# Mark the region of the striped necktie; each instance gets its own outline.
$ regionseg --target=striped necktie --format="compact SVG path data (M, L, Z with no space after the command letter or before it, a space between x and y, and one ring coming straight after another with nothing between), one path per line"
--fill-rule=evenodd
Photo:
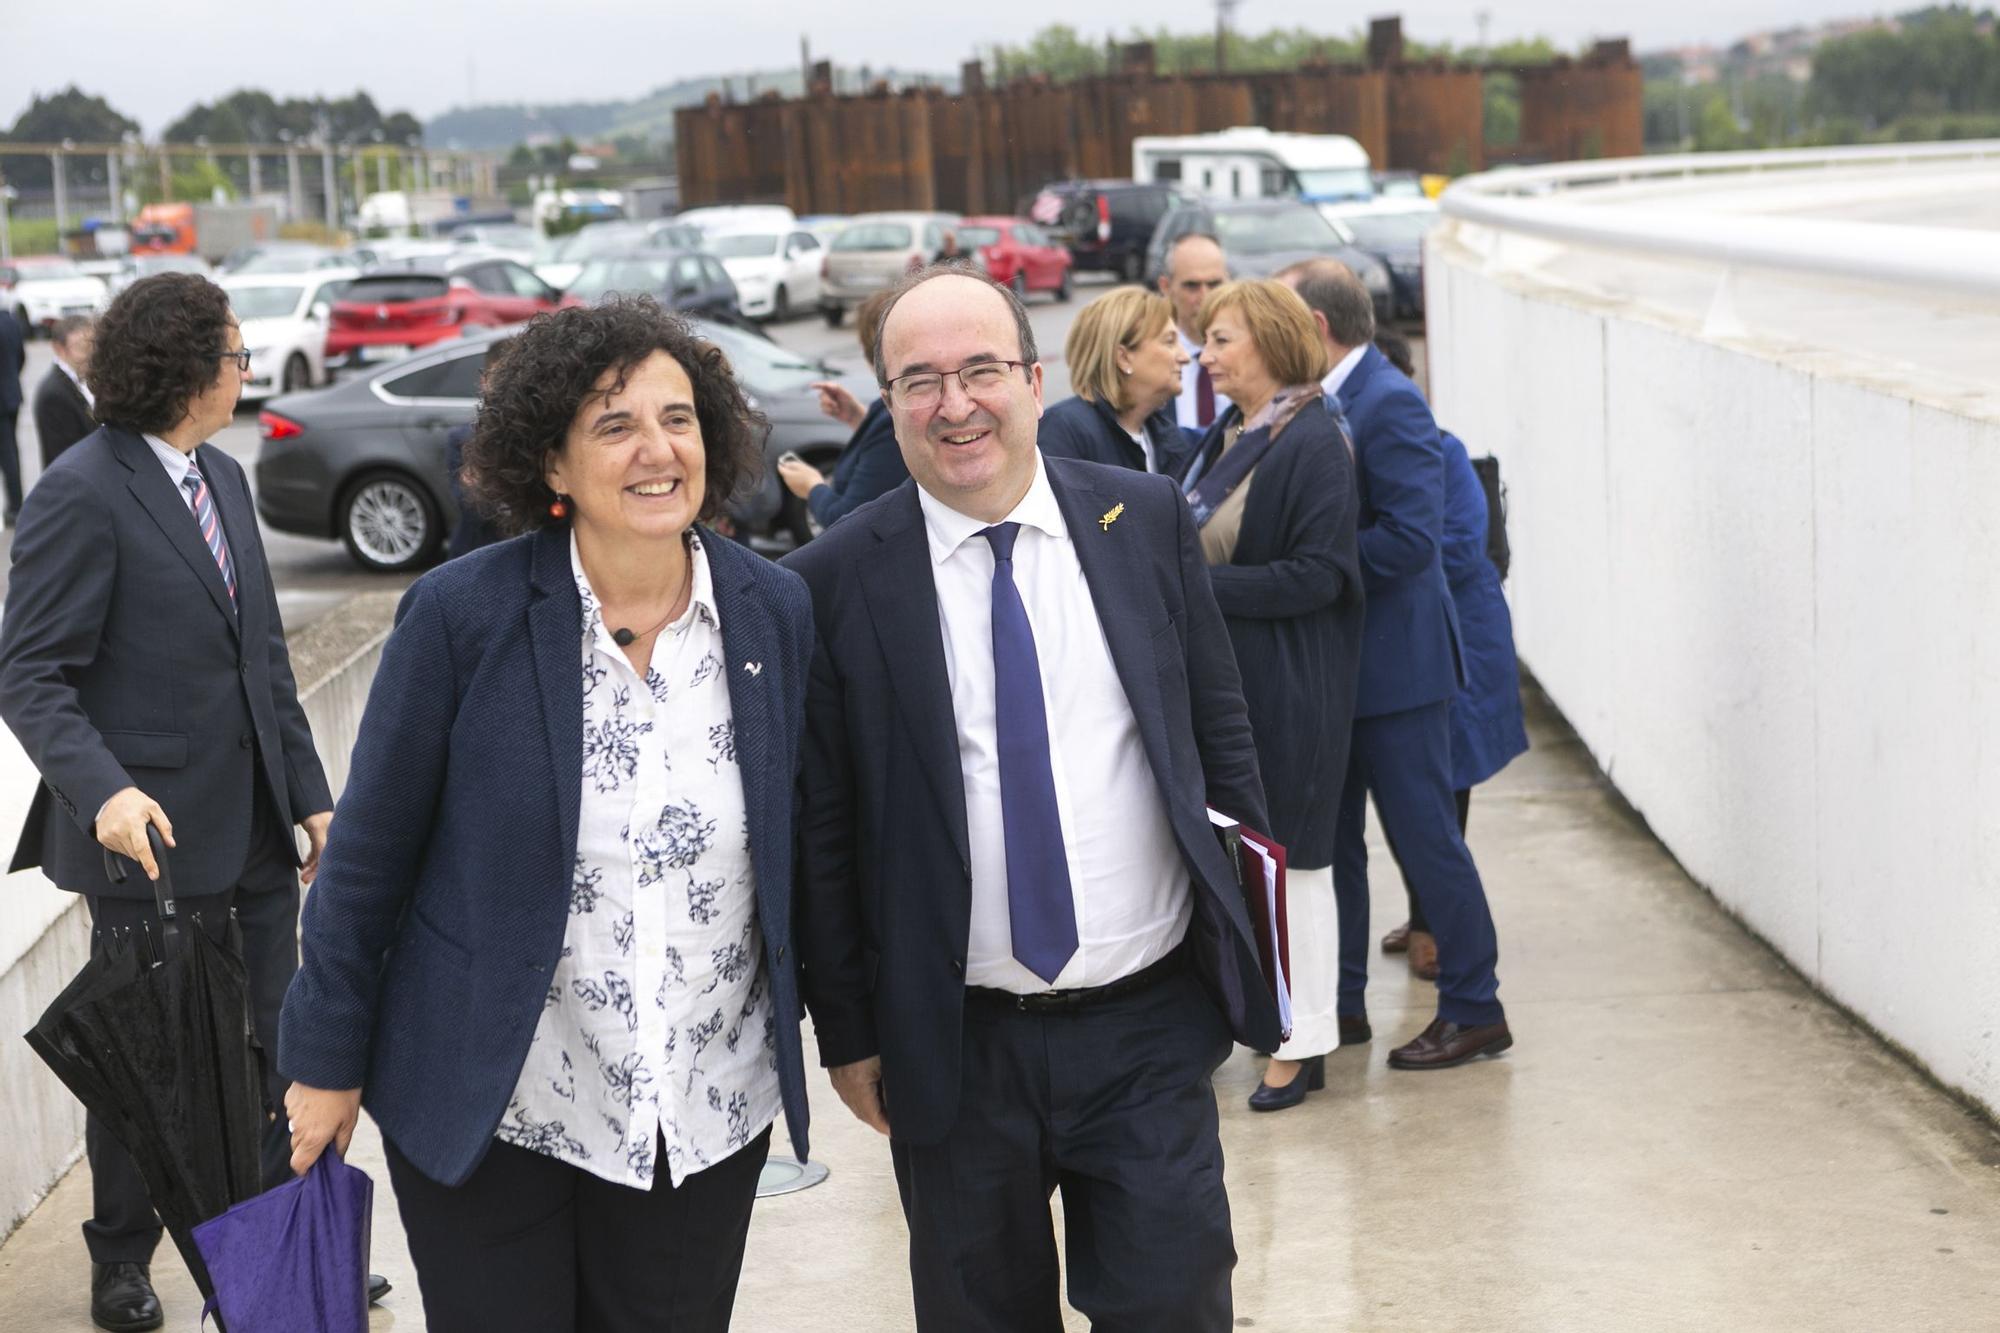
M191 507L204 540L217 563L233 606L237 596L237 583L227 542L211 494L199 469L191 464L182 486L189 494Z

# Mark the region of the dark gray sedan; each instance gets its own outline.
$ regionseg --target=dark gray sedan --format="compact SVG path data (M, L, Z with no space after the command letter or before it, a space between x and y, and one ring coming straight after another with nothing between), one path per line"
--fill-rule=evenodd
M447 474L446 435L473 417L487 354L512 331L505 329L454 341L345 379L329 389L274 398L258 416L262 438L256 465L258 510L264 521L277 531L343 541L357 563L370 570L407 571L435 561L459 515ZM807 536L803 511L783 490L776 477L775 460L790 450L828 472L850 432L820 411L811 382L843 376L740 329L694 320L696 331L722 348L752 404L769 418L765 467L754 488L736 497L727 511L737 534L766 551L786 549ZM849 381L850 388L865 402L877 392L872 382Z

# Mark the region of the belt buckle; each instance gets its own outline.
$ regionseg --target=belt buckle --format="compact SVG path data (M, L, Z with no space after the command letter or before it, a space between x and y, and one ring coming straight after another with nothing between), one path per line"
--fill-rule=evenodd
M1026 1013L1037 1012L1045 1008L1055 1008L1060 1004L1059 997L1064 993L1054 988L1040 992L1026 993L1017 997L1016 1006L1018 1011Z

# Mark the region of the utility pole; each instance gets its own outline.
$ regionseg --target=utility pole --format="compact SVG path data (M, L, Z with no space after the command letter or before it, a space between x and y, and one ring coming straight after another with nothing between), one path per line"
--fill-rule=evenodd
M812 62L808 35L802 33L800 37L800 50L802 82L801 87L801 96L809 95L812 90Z
M1227 56L1226 52L1228 32L1234 12L1241 0L1214 0L1217 13L1215 65L1216 73L1225 72Z
M54 202L58 246L60 250L62 234L67 230L66 185L66 155L60 148L48 153L53 168Z

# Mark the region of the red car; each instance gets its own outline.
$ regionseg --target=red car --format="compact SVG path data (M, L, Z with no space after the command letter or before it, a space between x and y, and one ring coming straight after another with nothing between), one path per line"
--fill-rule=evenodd
M992 279L1011 286L1017 296L1025 297L1030 291L1052 291L1059 303L1070 300L1072 258L1067 248L1057 243L1035 223L1020 218L1001 216L979 216L962 218L955 228L960 247L978 255Z
M436 342L460 336L465 329L497 327L519 323L558 305L559 294L524 265L499 257L468 256L442 259L416 259L374 268L352 282L332 308L326 342L326 360L346 359L350 364L396 359Z

